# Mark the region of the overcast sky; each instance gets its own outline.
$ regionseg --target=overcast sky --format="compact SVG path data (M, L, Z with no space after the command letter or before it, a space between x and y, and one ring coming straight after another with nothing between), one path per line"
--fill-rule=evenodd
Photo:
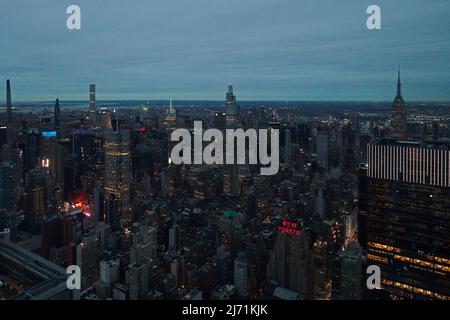
M12 79L13 100L52 100L57 97L63 100L75 99L88 100L88 83L97 83L98 99L164 99L170 97L177 99L223 99L228 84L233 84L239 100L392 100L395 93L397 65L401 64L405 100L450 100L450 0L444 0L228 0L0 0L0 50L1 98L5 98L5 79ZM378 4L382 11L382 30L373 31L366 29L366 10L369 4ZM72 32L66 28L66 7L74 3L81 7L82 30Z

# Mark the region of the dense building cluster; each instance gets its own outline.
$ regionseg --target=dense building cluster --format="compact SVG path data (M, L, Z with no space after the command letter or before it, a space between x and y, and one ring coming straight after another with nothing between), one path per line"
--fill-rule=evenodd
M267 102L238 102L231 86L227 90L225 103L130 103L118 104L96 101L96 85L89 86L89 107L57 101L54 106L11 104L11 83L7 81L6 113L1 114L0 143L0 232L0 294L0 298L58 297L59 292L67 293L58 278L61 269L75 264L81 268L81 290L71 293L72 299L188 299L405 299L450 299L450 116L442 105L411 106L406 114L399 73L397 91L393 105L345 103L306 104ZM176 128L193 129L193 122L201 120L204 128L279 129L280 169L276 175L262 176L259 164L176 165L171 162L170 153L175 143L169 137ZM378 265L382 271L381 290L369 290L366 285L368 265ZM26 268L11 258L18 256L40 265ZM42 275L42 265L52 272Z

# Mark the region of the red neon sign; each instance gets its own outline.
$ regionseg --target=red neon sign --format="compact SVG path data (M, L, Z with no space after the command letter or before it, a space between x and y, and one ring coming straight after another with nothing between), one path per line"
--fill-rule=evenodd
M283 220L282 223L282 225L278 226L278 231L282 233L283 234L291 234L297 236L301 235L300 234L300 230L298 230L299 226L298 223L292 222L287 220Z

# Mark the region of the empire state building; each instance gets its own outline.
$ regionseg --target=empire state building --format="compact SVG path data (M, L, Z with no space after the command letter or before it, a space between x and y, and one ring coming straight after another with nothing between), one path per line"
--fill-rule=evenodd
M393 106L391 114L391 133L392 137L397 138L404 138L406 135L407 120L405 103L402 96L401 92L401 88L400 71L398 73L397 94L393 102Z

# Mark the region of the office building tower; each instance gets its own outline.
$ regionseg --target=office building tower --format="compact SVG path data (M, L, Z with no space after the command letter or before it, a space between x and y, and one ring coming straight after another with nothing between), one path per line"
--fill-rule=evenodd
M129 272L130 300L144 299L148 296L149 290L150 266L150 262L145 262L141 264L134 264L130 266Z
M172 99L170 99L169 106L167 110L166 111L163 121L163 125L169 132L170 133L176 129L176 125L177 121L176 111L173 106L172 101Z
M284 151L284 160L286 164L290 164L292 159L292 152L291 135L291 131L290 129L286 129L285 132Z
M224 246L218 246L216 254L214 258L214 262L217 264L218 278L219 284L224 285L228 283L229 283L231 276L231 256Z
M120 265L120 261L118 260L102 260L100 263L100 280L105 284L109 286L113 284L118 281L119 277Z
M129 220L130 200L130 159L129 132L126 130L122 130L116 131L108 130L106 134L104 147L105 153L105 177L104 184L105 200L113 202L113 212L110 213L118 216L125 220Z
M407 122L406 109L405 103L403 99L401 90L400 69L398 73L397 89L397 93L393 103L391 114L391 136L394 138L402 138L406 137Z
M10 162L4 162L0 164L0 211L13 211L17 209L18 196L19 186L19 173L18 168L16 163Z
M233 87L231 84L228 88L228 92L226 94L226 126L232 128L238 125L238 108L236 102L236 97L233 92Z
M42 136L38 128L32 128L28 130L26 136L25 148L24 157L24 166L26 170L32 169L39 165L42 149Z
M94 84L90 84L89 104L89 110L91 117L95 124L96 118L96 85Z
M328 132L323 130L321 130L317 132L316 139L316 146L317 158L319 166L325 170L326 172L328 169L328 165L329 145L329 141Z
M340 281L340 289L341 299L348 300L359 300L361 299L362 255L362 250L358 243L358 242L353 241L348 243L343 252L341 256L341 263L340 270L341 274Z
M61 128L60 127L60 108L59 99L56 99L54 110L54 123L55 129Z
M310 187L312 193L314 196L314 211L321 219L325 219L327 217L328 213L329 194L327 178L324 175L318 174L313 177Z
M234 285L239 296L246 297L248 293L248 273L249 269L247 257L246 257L244 252L240 252L236 258L234 262Z
M107 109L101 109L100 113L99 114L99 124L100 128L105 129L112 129L112 117L111 112Z
M288 232L279 232L275 241L274 248L271 255L267 271L268 275L268 281L273 281L283 288L289 289L307 297L310 292L310 287L308 279L311 278L312 260L312 254L309 239L306 233L302 230L296 230L286 229Z
M101 221L95 225L94 230L95 235L98 240L99 251L100 250L102 251L106 249L108 245L108 243L111 237L111 226Z
M367 196L368 198L367 189L367 177L368 167L367 163L362 163L359 168L358 175L358 224L357 222L358 228L358 239L359 243L363 250L367 250L367 209L368 211L367 202Z
M31 231L39 231L41 224L43 215L46 213L48 206L49 192L47 180L47 176L44 169L32 169L27 173L26 178L26 191L25 220L27 228Z
M180 249L181 245L181 232L180 227L178 224L174 224L169 230L169 245L168 249L171 251L176 251Z
M94 219L97 223L101 221L104 221L105 217L104 216L104 209L103 205L104 203L104 196L103 189L99 182L97 180L93 188L93 204L94 210L93 208Z
M226 126L226 113L222 112L216 112L214 116L214 128L215 128L222 131L225 130Z
M313 252L313 263L312 280L313 284L311 293L314 300L329 300L331 297L331 293L332 289L331 284L332 270L331 249L330 251L331 246L324 238L320 237L314 241L312 250Z
M376 264L382 269L382 288L394 297L416 299L450 299L450 216L450 144L389 139L380 139L368 145L367 217L368 264Z
M229 164L231 165L226 165L224 166L223 175L223 191L225 195L235 196L239 194L240 190L239 175L238 177L239 169L239 165L235 164Z
M6 91L7 89L6 96L6 101L7 115L7 119L9 126L12 122L12 107L11 94L10 81L8 78L6 81Z
M170 272L174 277L177 288L184 289L186 286L186 266L185 257L182 255L177 255L170 263Z
M99 273L99 255L98 240L93 233L89 235L82 238L82 242L76 246L76 263L80 268L82 270L81 275L81 286L83 290L89 287L98 279Z
M8 143L8 126L4 125L1 125L0 128L0 148L4 145Z
M56 141L52 141L49 146L49 159L50 165L49 163L50 172L51 176L55 179L56 183L64 190L64 148L61 144Z

